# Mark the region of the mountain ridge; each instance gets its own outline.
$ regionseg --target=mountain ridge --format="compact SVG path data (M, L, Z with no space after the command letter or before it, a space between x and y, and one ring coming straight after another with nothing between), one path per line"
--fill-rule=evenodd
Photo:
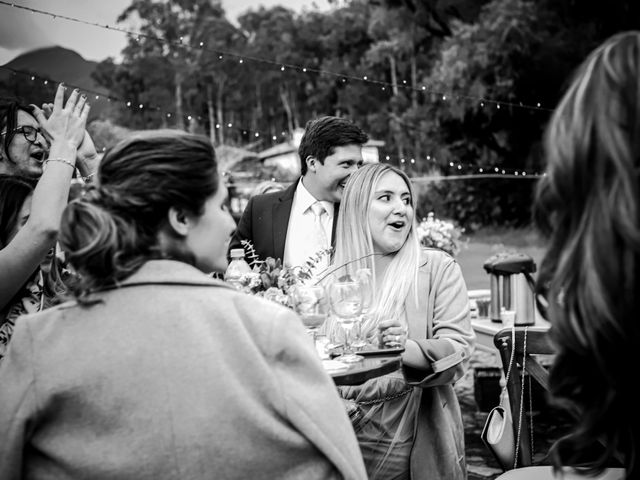
M12 83L19 83L32 82L30 74L36 75L38 81L50 81L55 83L64 82L67 86L80 89L81 91L100 96L100 98L93 97L91 101L92 111L90 116L94 118L106 109L108 103L105 97L109 94L108 90L96 83L91 76L99 62L84 59L81 55L73 50L58 46L53 46L31 50L20 55L0 67L0 82L5 83L2 93L17 95L8 86ZM15 81L10 77L15 76Z

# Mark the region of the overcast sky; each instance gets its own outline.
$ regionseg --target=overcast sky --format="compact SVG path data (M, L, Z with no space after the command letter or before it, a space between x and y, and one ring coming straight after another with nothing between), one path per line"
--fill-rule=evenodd
M116 18L130 4L132 0L4 0L0 5L0 65L5 64L20 54L33 49L57 45L74 50L88 60L100 61L109 56L117 57L126 43L126 34L88 25L37 13L32 13L3 3L11 3L95 23L116 25ZM267 7L280 4L299 12L304 9L327 8L327 0L222 0L228 18L232 20L249 9L263 5ZM120 25L121 28L129 29L128 25Z

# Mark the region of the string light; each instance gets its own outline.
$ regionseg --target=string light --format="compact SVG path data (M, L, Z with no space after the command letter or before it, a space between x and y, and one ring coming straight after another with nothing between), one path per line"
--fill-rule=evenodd
M306 73L311 72L318 74L337 77L341 78L343 83L347 83L347 79L358 80L366 83L382 85L389 87L398 87L413 90L426 90L425 86L416 87L410 86L405 78L400 85L396 85L386 82L369 79L368 76L362 77L295 65L289 64L283 64L271 60L229 52L222 52L218 50L206 49L208 51L218 54L218 58L222 60L224 55L237 58L269 65L279 65L282 72L286 68ZM174 45L174 43L161 37L127 30L119 27L101 24L73 17L14 4L4 0L0 0L0 5L7 6L26 11L73 22L124 33L137 39L144 38L151 39L162 42L168 45ZM490 101L500 109L500 105L526 109L552 111L541 106L539 101L535 106L512 102L490 100L483 98L466 95L454 95L448 95L458 99L463 99L480 102L483 107L483 102ZM447 94L442 92L431 92L441 96L442 100L446 100ZM178 46L183 48L184 37L180 36ZM202 41L201 48L205 49Z
M536 178L541 175L532 172L528 173L524 171L516 171L512 174L507 173L506 169L501 170L497 167L493 167L497 175L489 174L489 176L500 176L498 177L511 176L521 178L523 177ZM470 170L478 169L479 173L483 174L485 169L476 165L460 163L456 164L451 161L447 165L454 170L460 170L464 167ZM14 75L21 74L29 76L34 80L37 78L42 80L42 78L22 71L0 65L0 69L10 70ZM132 102L105 95L104 93L87 91L91 93L95 94L97 99L101 95L110 101L111 100L123 101L127 107L131 106ZM235 127L245 135L253 133L256 138L261 137L260 132L238 127ZM426 155L426 161L441 167L443 166L437 162L437 158L430 155ZM402 164L410 163L413 165L420 162L413 157L408 163L404 157L398 161ZM146 110L156 110L160 111L160 108L147 105ZM275 135L271 136L272 141L276 142L279 138ZM391 161L391 156L387 155L384 157L387 162ZM171 118L173 113L167 112L165 117ZM81 88L67 83L67 87L76 88ZM222 127L218 122L215 126L216 130ZM234 125L230 122L226 126L231 129ZM193 117L192 115L187 115L187 119L191 121ZM282 131L281 136L286 136L288 132ZM57 83L61 83L50 79L43 79ZM139 103L139 108L141 109L145 106ZM198 121L202 118L198 116Z

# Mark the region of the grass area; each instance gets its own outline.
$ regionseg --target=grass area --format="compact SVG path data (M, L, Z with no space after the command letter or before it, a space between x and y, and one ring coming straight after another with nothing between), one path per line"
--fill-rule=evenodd
M489 289L489 277L482 267L483 263L490 257L498 253L507 252L517 252L526 254L532 257L536 264L539 265L544 252L544 242L532 228L520 229L500 229L495 228L480 230L464 237L465 241L456 259L461 267L468 289Z

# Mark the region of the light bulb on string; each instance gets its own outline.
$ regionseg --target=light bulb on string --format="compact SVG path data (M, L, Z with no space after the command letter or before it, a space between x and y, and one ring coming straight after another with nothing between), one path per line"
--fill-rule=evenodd
M106 24L85 21L77 18L61 16L51 12L25 7L11 3L14 8L19 8L34 14L37 13L49 16L53 19L61 18L72 21L101 28L110 29L123 33L131 37L135 41L141 41L141 39L150 38L157 40L169 45L175 44L161 37L155 37L151 35L131 31ZM505 106L513 106L530 109L542 109L540 102L537 102L535 106L531 105L527 105L522 102L515 101L511 103L504 103ZM196 48L196 45L190 45L188 39L183 34L179 39L180 46L187 49ZM415 90L419 89L426 90L424 85L418 87L411 84L408 80L404 79L402 85ZM276 65L277 63L268 59L257 58L253 58L254 61ZM364 81L371 83L383 83L388 86L392 86L389 82L379 82L371 79L366 75ZM306 67L291 65L289 69L307 71ZM317 70L317 73L325 73L335 75L339 77L344 75L322 70ZM201 41L197 43L203 50L205 47L205 42ZM213 53L219 54L218 58L222 60L223 55L213 49ZM444 101L448 95L439 93ZM285 66L280 64L280 69L284 72ZM454 99L464 98L453 94ZM150 22L159 26L162 22ZM497 108L501 108L501 104L496 103ZM347 79L343 78L343 83L346 83ZM349 78L348 73L345 77ZM238 57L238 55L231 55Z

